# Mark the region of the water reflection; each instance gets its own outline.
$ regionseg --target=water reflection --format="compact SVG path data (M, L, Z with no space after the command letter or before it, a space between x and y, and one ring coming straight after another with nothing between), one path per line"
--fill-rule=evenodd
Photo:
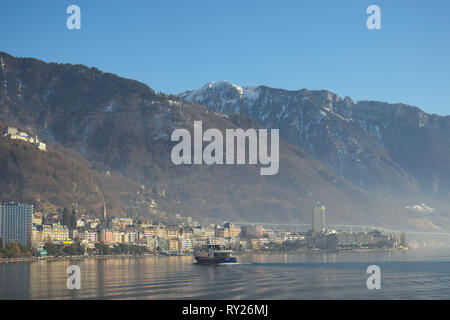
M399 298L403 299L434 298L438 297L446 299L450 296L450 261L448 252L420 254L400 251L396 252L347 253L242 255L238 257L240 263L229 265L196 265L192 257L162 257L83 259L69 261L49 261L0 265L0 299L7 299L381 299ZM366 267L375 262L382 268L382 290L367 290L366 285ZM77 264L82 270L81 290L68 290L65 285L69 275L66 272L68 265Z
M25 263L16 264L10 263L6 264L0 265L0 297L9 297L9 299L27 299L31 298L29 295L31 285L30 281L31 275L30 264Z

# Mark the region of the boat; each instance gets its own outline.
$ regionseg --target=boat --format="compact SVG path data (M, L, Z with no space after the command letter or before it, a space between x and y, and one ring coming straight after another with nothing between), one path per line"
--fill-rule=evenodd
M231 255L232 250L226 249L220 245L214 244L209 244L204 246L199 250L194 253L194 257L198 264L203 264L226 263L237 263L237 258Z

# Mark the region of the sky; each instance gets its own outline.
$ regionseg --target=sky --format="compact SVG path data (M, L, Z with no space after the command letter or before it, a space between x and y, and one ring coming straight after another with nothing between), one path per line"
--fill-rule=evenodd
M262 85L291 90L306 89L327 89L341 96L348 96L355 100L377 100L395 103L400 102L416 106L431 114L450 115L450 103L448 97L450 90L450 1L446 0L327 0L270 0L127 0L69 0L1 0L0 5L0 50L18 57L32 57L51 62L82 64L143 82L158 92L175 93L198 88L211 81L224 80L243 86ZM381 30L369 30L365 22L369 16L366 12L369 5L379 5L381 12ZM69 30L65 23L70 15L65 12L69 5L78 5L81 10L81 30Z

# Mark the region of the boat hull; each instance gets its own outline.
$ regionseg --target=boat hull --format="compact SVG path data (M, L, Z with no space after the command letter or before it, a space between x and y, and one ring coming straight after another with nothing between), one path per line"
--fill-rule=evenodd
M214 257L215 258L197 256L196 255L195 260L200 264L209 264L228 263L236 263L237 261L236 257L224 257L222 258Z

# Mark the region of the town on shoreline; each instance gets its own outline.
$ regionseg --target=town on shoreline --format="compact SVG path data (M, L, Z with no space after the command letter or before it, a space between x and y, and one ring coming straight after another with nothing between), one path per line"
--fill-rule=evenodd
M281 230L273 230L260 225L241 226L230 222L206 225L195 221L190 217L176 216L180 223L168 225L145 218L137 219L126 217L106 217L105 211L102 218L94 217L65 209L60 212L53 213L35 212L32 205L12 203L2 203L0 207L0 262L13 262L88 257L115 257L158 255L190 255L206 244L214 243L229 248L238 254L245 253L257 253L302 252L306 253L346 251L373 251L407 249L406 240L403 232L398 239L394 234L385 234L377 230L366 232L348 232L327 229L325 223L325 206L316 202L312 209L312 229L304 232L296 232Z

